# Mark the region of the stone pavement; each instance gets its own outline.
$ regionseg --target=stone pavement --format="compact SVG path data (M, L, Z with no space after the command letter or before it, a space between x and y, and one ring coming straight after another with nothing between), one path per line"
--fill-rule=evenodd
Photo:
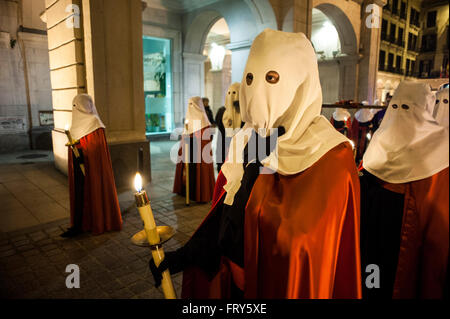
M152 275L148 269L150 249L131 245L130 237L142 229L142 222L133 203L133 190L119 190L119 198L124 222L122 231L108 233L98 236L84 234L73 239L64 239L58 236L69 226L68 195L66 177L54 169L51 162L43 161L5 163L0 160L0 298L124 298L163 298L162 290L154 288ZM145 186L149 195L157 224L171 226L176 229L176 235L163 246L166 251L174 250L187 241L208 212L210 204L185 206L184 198L171 193L175 165L169 159L168 153L174 142L152 142L152 166L153 182ZM68 275L65 271L68 264L77 264L80 268L80 289L66 289L65 280ZM180 297L182 274L172 276L178 296Z

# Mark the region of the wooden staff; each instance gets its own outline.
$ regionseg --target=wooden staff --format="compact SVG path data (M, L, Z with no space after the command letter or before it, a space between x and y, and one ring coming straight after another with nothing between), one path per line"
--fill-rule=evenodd
M76 159L80 159L80 154L78 149L75 145L79 144L79 141L74 141L72 138L70 131L67 129L66 128L65 133L69 141L70 142L65 145L71 147L72 150L74 155L75 155ZM79 165L81 170L83 174L83 176L86 176L84 163L81 163L80 161Z
M190 201L189 184L189 136L188 134L185 143L185 176L186 188L185 186L186 192L186 205L188 206L190 205ZM185 126L185 130L187 134L188 128L188 121L186 121Z

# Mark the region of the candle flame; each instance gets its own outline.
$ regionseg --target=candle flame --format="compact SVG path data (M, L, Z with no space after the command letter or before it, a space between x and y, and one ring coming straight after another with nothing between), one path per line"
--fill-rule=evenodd
M66 124L65 127L65 131L68 131L69 129L69 124Z
M135 180L134 179L135 188L137 192L141 192L142 188L142 178L140 174L141 173L136 173Z
M371 138L371 134L369 133L368 132L366 136L369 141Z

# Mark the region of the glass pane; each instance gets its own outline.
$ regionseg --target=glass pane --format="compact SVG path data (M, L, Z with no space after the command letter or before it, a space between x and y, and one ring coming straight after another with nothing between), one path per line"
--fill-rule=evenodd
M173 130L174 123L173 122L172 89L171 49L171 39L166 39L143 36L144 62L144 83L146 133L151 134L169 132Z

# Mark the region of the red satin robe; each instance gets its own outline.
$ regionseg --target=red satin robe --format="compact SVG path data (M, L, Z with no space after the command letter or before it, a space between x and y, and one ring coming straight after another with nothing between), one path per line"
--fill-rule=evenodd
M214 169L211 148L212 137L208 132L210 131L209 127L206 127L201 130L197 131L190 135L190 140L193 145L191 145L189 153L190 159L189 179L190 191L190 198L198 202L210 202L212 198L215 184ZM182 139L178 155L178 161L176 168L173 191L181 196L185 196L186 187L185 166L185 156L184 154L185 144ZM192 176L191 172L195 172L194 176ZM196 152L195 156L191 153ZM199 161L196 163L193 161L195 160ZM212 161L209 163L206 161Z
M305 171L295 175L285 176L279 174L259 175L254 185L246 207L245 217L244 270L223 256L220 270L213 280L208 281L204 272L198 268L186 269L183 278L182 298L230 298L231 280L244 291L245 298L361 298L360 260L359 245L359 182L351 146L345 142L332 149L313 165ZM224 176L220 174L217 182L214 202L210 213L205 220L215 213L216 207L225 193L221 186L225 184Z
M355 118L352 123L350 132L349 137L355 144L356 150L357 150L355 159L357 164L361 161L366 150L369 144L369 139L367 138L367 134L370 133L373 135L373 126L372 121L365 123L362 126L359 121Z
M90 231L93 235L98 235L108 231L118 231L122 229L122 218L117 194L112 166L108 147L103 128L99 128L93 132L81 138L80 142L77 146L83 153L86 175L84 179L84 184L83 191L84 195L83 203L82 222L81 226L83 231ZM71 224L74 225L75 213L75 194L74 173L72 149L69 148L68 160L69 159L68 171L71 211Z
M416 298L442 298L444 293L444 286L447 274L449 253L449 167L432 176L418 181L401 184L395 184L383 183L383 187L394 192L401 193L405 196L399 256L393 294L393 299Z

